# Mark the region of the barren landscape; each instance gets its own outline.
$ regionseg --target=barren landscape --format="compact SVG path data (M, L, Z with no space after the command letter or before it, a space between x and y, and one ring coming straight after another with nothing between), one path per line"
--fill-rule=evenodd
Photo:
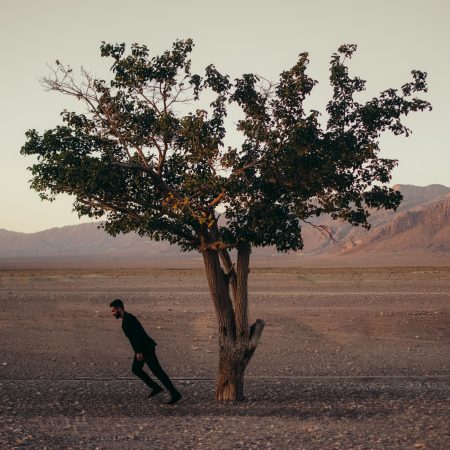
M450 403L450 267L428 268L254 269L250 277L251 317L266 320L264 335L247 371L244 403L220 405L213 400L217 361L216 322L203 270L124 269L120 270L4 270L0 273L2 313L0 320L0 398L1 448L94 449L244 448L303 449L344 448L448 448ZM120 296L158 343L157 351L162 364L185 396L176 406L165 405L166 395L147 400L146 387L131 374L132 350L119 325L109 312L108 303Z

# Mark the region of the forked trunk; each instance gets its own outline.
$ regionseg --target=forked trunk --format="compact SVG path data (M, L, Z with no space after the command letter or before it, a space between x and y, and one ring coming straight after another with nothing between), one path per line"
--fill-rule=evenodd
M216 313L219 333L219 369L216 392L216 399L220 401L232 400L230 401L244 400L244 372L257 346L264 327L264 321L258 320L249 328L248 323L248 290L247 285L249 266L250 247L246 244L242 244L238 248L237 274L232 264L228 254L221 258L225 268L220 266L219 252L208 248L203 251L203 256L208 282ZM234 296L233 302L230 295L230 282Z

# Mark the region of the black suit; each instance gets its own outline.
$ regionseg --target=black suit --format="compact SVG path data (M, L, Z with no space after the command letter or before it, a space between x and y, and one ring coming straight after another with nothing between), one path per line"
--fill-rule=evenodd
M145 359L141 361L137 360L135 355L132 366L132 372L148 385L151 389L159 390L160 386L150 378L148 374L142 370L145 362L154 374L169 391L172 395L178 392L165 372L160 365L155 352L156 342L148 336L138 319L130 313L124 312L122 326L123 331L128 338L135 353L141 353Z

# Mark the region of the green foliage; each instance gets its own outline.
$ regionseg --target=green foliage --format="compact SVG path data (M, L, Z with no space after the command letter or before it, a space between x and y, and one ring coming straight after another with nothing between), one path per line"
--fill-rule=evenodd
M411 132L400 120L410 112L431 109L430 103L412 96L418 92L426 92L426 72L412 71L413 79L399 90L389 89L364 104L358 103L354 96L366 88L363 79L350 77L346 62L356 50L355 45L344 45L331 57L330 80L334 94L327 106L328 121L325 129L319 124L317 111L306 111L303 103L317 82L307 75L308 54L302 53L294 66L281 74L278 83L271 83L254 74L246 74L232 82L212 65L207 67L203 76L191 72L190 53L194 47L191 39L174 43L171 51L151 57L147 46L133 44L128 55L125 44L101 44L101 56L112 59L112 81L96 80L85 72L82 84L75 83L70 69L59 62L51 77L42 80L45 87L77 98L86 104L85 114L62 111L62 124L41 134L31 129L20 153L38 158L31 168L31 187L39 192L43 199L53 200L58 193L69 193L75 197L74 208L80 215L105 219L105 229L113 235L133 231L157 240L162 239L178 244L185 250L192 250L204 245L230 249L243 240L255 246L275 245L279 251L302 249L301 222L326 213L337 219L368 227L369 208L396 208L402 199L400 193L383 185L389 182L397 161L378 158L380 134L385 131L407 135ZM224 121L229 103L238 104L244 113L236 128L245 136L240 149L225 147L226 131ZM203 98L209 98L210 104L206 110L200 107ZM224 210L225 220L218 220L218 206Z

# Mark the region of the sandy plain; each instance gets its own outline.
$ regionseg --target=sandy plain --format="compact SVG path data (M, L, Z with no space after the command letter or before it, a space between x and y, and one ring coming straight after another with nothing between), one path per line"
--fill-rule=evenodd
M203 270L135 269L1 270L0 275L0 448L65 449L223 449L246 448L299 449L381 449L402 448L450 449L450 267L373 268L253 269L250 278L251 317L266 320L263 338L246 372L246 401L238 404L219 404L214 401L214 384L218 355L215 317ZM158 344L157 351L162 364L185 396L176 406L165 405L166 395L147 400L145 386L131 374L132 350L107 305L115 297L123 298L129 311L135 314Z

